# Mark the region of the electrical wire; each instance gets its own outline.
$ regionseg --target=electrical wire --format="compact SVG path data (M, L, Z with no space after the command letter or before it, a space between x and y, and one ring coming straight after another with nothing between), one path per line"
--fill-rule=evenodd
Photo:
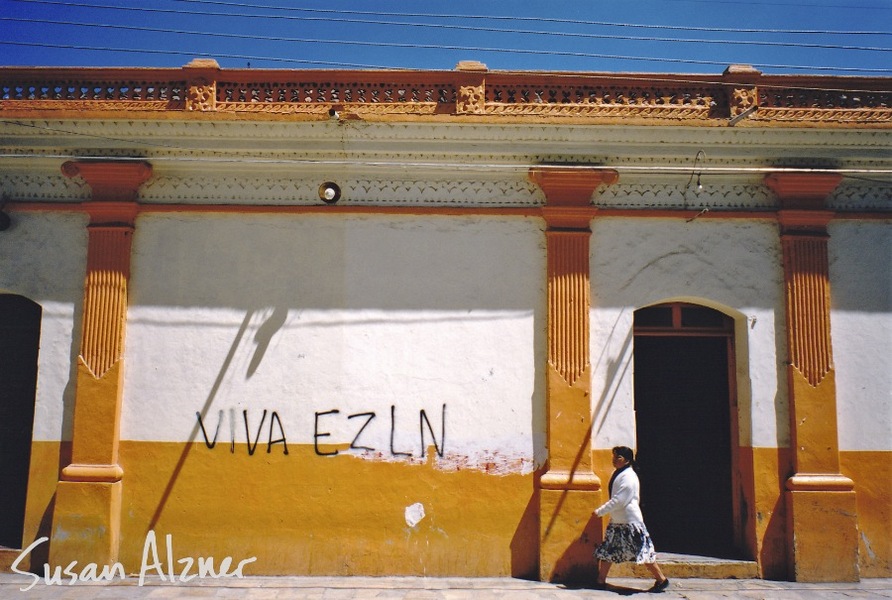
M417 49L448 50L489 53L521 54L539 56L556 56L649 62L718 66L727 66L724 61L619 55L551 50L537 50L430 44L416 44L392 42L378 42L351 40L331 40L287 38L290 42L305 43ZM310 62L317 64L336 64L322 61L312 61L275 57L263 57L233 54L153 50L137 50L130 48L97 47L74 45L38 43L28 43L0 40L0 44L83 50L92 51L161 54L184 56L190 55L213 58L217 57L304 64ZM892 69L829 66L803 66L766 63L755 63L755 66L770 69L783 69L813 71L827 71L857 73L892 73ZM256 37L237 34L226 34L232 36L256 39Z
M69 50L140 54L175 56L180 56L188 58L202 58L242 60L264 62L275 62L289 64L312 65L322 65L340 68L373 69L406 70L404 69L376 65L316 60L235 54L219 52L209 53L197 51L187 51L152 49L101 47L67 44L53 44L30 42L19 42L0 40L0 45L10 45L28 47L51 48Z
M618 60L625 61L724 66L729 62L665 57L655 57L518 48L487 47L352 40L341 40L249 35L99 23L89 23L28 18L0 17L0 20L13 22L116 29L154 33L311 44L325 44L429 50L443 50ZM44 0L13 0L18 2L116 10L133 10L137 11L263 19L284 18L296 20L341 21L381 25L460 29L487 32L655 42L736 45L753 45L881 52L892 52L892 48L869 46L742 40L719 40L636 36L514 29L353 19L335 19L179 10ZM438 18L487 19L558 22L590 24L608 24L603 22L562 19L470 15L466 16L413 13L353 11L291 7L273 7L256 4L225 2L218 0L175 0L185 3L271 10L315 13ZM229 58L311 65L346 66L360 68L394 68L335 61L307 60L233 54L109 48L82 45L40 44L2 40L1 44L36 47L70 49L101 52L117 52ZM770 69L808 71L829 71L851 73L892 73L892 69L856 67L813 66L755 63L760 67ZM783 33L818 33L805 30L763 30L723 29L732 32L753 31ZM613 23L614 26L672 29L673 27ZM675 27L679 29L716 31L715 28ZM874 32L891 36L892 32Z
M24 42L13 42L0 40L0 45L14 45L90 51L109 51L117 53L156 54L161 55L216 59L220 58L278 62L311 65L324 65L339 68L367 69L393 71L419 71L413 68L363 64L249 55L240 55L215 52L211 53L169 50L97 47L57 44L47 44ZM779 89L793 91L806 91L883 94L892 93L892 89L864 89L853 86L845 87L806 85L774 84L764 81L759 83L759 89ZM640 80L642 76L630 74L592 73L580 72L547 72L548 76L553 79L570 78L575 80L582 79L612 80L619 82ZM647 81L651 83L680 84L688 84L700 86L714 85L719 86L727 85L727 81L703 79L667 78L647 74ZM536 72L512 70L499 70L499 74L526 76ZM424 72L437 73L454 73L453 69L424 69Z
M849 35L892 36L892 31L887 30L871 31L849 31L747 28L723 28L719 27L656 25L556 18L491 15L463 15L428 13L319 9L302 7L285 7L233 2L225 2L218 0L174 0L183 3L202 4L285 12L294 12L324 14L338 14L386 17L485 20L548 23L670 30L731 33L809 34L814 35ZM206 15L211 16L232 16L248 18L271 18L271 15L263 15L236 13L208 13L204 11L190 11L144 7L118 6L56 0L12 0L17 2L115 10ZM306 17L294 17L282 16L277 18L306 21Z
M679 38L648 36L633 36L614 34L601 34L566 32L551 32L539 30L513 30L497 28L434 24L406 23L391 21L375 21L355 19L332 19L316 17L306 17L303 21L346 22L360 24L366 24L460 30L493 33L507 33L521 35L532 35L554 37L565 37L591 39L606 39L628 41L711 44L752 46L870 51L875 52L892 52L892 48L872 46L860 46L798 42L786 42L751 40L705 39ZM159 33L196 35L212 37L253 39L267 41L302 42L324 43L324 40L311 40L273 36L234 34L206 31L196 31L101 23L91 23L44 19L8 17L0 17L2 21L25 23L104 28Z

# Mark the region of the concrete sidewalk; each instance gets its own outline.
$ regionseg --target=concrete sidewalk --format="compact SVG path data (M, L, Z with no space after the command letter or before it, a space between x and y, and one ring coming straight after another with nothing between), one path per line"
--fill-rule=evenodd
M525 600L587 598L613 598L643 594L652 582L648 579L610 579L613 588L607 591L506 578L342 577L250 577L226 579L196 579L187 583L163 581L158 576L147 578L140 586L138 577L119 578L109 582L79 582L48 585L44 579L3 572L0 576L0 598L25 600L162 599L194 598L227 599L416 599L439 600L485 599ZM686 599L735 598L783 600L818 600L826 598L892 598L892 579L866 579L856 583L834 583L814 584L743 579L676 579L666 592L657 597L668 599Z

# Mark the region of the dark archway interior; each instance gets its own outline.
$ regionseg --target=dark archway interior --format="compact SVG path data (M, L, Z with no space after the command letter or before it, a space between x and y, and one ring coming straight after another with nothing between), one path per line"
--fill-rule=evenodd
M22 543L35 403L41 312L40 306L23 297L14 295L0 295L0 516L0 546L20 548Z
M642 488L642 505L645 521L659 551L719 557L735 557L729 383L729 336L721 333L731 328L721 313L698 307L703 312L696 326L688 326L676 315L674 326L648 325L648 317L637 319L634 352L634 377L637 432L637 457Z

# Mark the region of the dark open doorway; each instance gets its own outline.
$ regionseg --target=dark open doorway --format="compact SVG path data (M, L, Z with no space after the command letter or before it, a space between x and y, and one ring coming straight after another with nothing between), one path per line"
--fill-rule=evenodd
M22 544L34 415L41 312L40 306L24 297L13 295L0 295L0 516L0 546L20 548Z
M642 508L648 528L659 551L731 558L739 557L735 533L733 450L736 440L731 411L733 396L733 321L723 313L704 307L680 303L640 309L635 317L634 364L635 405L637 429L637 454L642 485Z

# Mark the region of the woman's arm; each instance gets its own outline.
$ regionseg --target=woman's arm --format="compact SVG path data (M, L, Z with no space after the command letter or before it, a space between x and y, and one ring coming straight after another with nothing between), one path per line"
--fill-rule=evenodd
M613 490L613 494L609 501L597 508L595 512L597 516L602 517L620 508L627 506L633 499L635 490L631 478L624 473L619 476L614 482Z

